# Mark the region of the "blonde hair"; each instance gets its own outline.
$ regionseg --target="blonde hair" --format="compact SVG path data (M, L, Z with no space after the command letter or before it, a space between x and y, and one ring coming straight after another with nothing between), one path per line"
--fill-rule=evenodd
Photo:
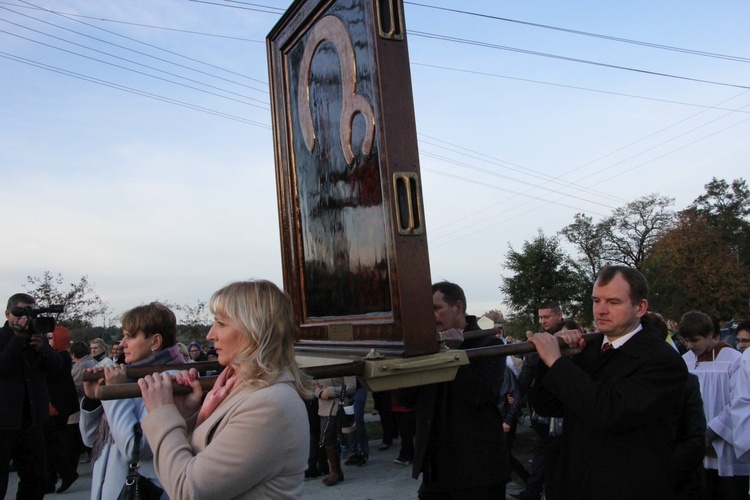
M293 349L295 334L298 329L294 316L291 299L272 282L264 280L252 280L232 283L215 292L209 302L209 308L212 314L226 316L243 335L238 351L234 358L233 365L245 383L256 385L267 386L288 369L293 376L296 390L303 399L312 398L311 378L298 367Z
M90 340L89 345L94 344L99 346L105 354L106 355L108 356L110 352L110 348L109 347L103 339L99 338L95 338L95 339Z

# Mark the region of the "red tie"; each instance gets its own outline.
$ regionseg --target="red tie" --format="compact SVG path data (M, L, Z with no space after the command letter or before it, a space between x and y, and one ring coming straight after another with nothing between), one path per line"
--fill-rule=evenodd
M601 352L602 354L614 348L613 344L609 342L602 344Z

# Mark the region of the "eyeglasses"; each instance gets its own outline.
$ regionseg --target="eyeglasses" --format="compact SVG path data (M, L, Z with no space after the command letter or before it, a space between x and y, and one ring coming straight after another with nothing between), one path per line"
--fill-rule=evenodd
M737 342L739 343L746 344L750 343L750 339L737 338Z

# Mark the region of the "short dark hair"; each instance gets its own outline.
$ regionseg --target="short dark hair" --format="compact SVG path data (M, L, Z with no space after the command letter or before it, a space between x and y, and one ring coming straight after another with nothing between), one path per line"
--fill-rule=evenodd
M173 312L166 306L158 302L154 302L144 305L138 306L126 312L122 316L121 321L123 329L128 331L134 335L141 330L147 338L157 333L161 334L162 340L161 348L165 349L176 344L176 318Z
M606 285L619 273L628 284L630 289L631 304L635 305L639 304L642 300L648 300L648 283L645 277L636 269L628 266L618 265L607 265L600 270L597 276L596 283L600 285Z
M10 310L14 307L21 303L32 304L36 304L36 300L31 295L24 293L16 293L9 298L7 304L6 310Z
M571 319L566 319L561 322L559 330L563 330L561 329L564 328L568 330L580 330L580 326L579 325L575 320Z
M697 337L711 337L714 330L713 322L710 316L700 311L695 310L684 313L679 323L678 330L681 336L686 339Z
M561 312L560 304L556 301L552 300L547 300L540 305L538 309L541 310L546 309L550 309L556 314Z
M69 349L69 351L77 358L82 358L89 354L90 352L89 346L85 342L79 341L73 341Z
M746 331L750 332L750 320L745 320L738 324L736 328L735 332Z
M661 315L652 311L648 311L642 318L642 322L652 327L661 338L666 341L668 337L669 333L668 327L665 321Z
M458 285L454 283L446 281L442 281L432 285L432 293L440 292L443 294L445 302L452 306L457 302L460 300L464 307L464 313L466 313L467 305L465 294L462 288Z

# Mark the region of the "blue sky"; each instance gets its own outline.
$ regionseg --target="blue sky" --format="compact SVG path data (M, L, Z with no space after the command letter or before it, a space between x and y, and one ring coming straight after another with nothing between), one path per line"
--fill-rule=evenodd
M73 282L86 274L116 314L140 303L157 299L183 304L207 299L214 290L232 280L261 276L282 284L265 38L289 3L275 0L214 4L177 0L83 1L9 0L0 2L0 204L3 245L0 262L0 288L8 296L21 288L28 275L40 276L46 269ZM597 219L635 198L655 192L675 198L675 209L685 208L714 176L729 180L748 176L750 88L750 4L742 1L707 2L663 1L604 2L450 1L407 2L405 7L432 276L463 284L472 314L501 307L500 283L509 243L517 250L540 229L552 236L582 211ZM497 19L508 19L739 58L710 57L593 37ZM513 51L509 48L563 57L569 60Z

